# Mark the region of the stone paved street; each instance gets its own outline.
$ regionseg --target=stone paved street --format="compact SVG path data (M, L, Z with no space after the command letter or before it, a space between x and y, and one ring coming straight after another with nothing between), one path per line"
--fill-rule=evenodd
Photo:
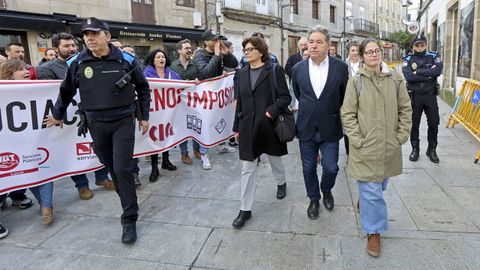
M306 213L308 202L303 182L302 171L297 141L289 144L289 155L284 158L288 182L287 197L280 201L275 198L276 187L266 158L259 164L257 192L252 218L242 230L235 230L230 226L239 211L240 165L237 153L218 154L216 149L211 150L212 170L206 171L201 168L201 163L198 159L190 166L181 163L178 148L170 152L172 162L179 167L175 173L162 170L159 180L153 184L148 182L149 164L143 157L140 162L142 186L137 190L140 214L137 226L139 239L132 247L121 244L120 205L117 194L93 186L93 174L89 175L95 195L90 201L81 201L72 181L68 178L55 182L54 199L55 221L50 227L41 225L38 204L27 210L18 210L12 207L0 213L0 220L10 231L10 235L0 241L0 269L256 269L403 269L480 269L480 164L472 164L480 145L460 124L455 129L446 129L445 124L451 109L439 99L442 123L439 128L439 164L432 164L425 155L426 145L426 119L422 119L420 160L415 163L408 161L410 144L404 146L404 174L392 179L386 193L389 212L389 230L383 237L381 256L376 260L365 253L366 237L360 233L359 216L353 209L359 195L356 183L347 177L345 150L341 142L340 171L333 192L336 204L334 211L328 212L321 206L319 220L308 220Z

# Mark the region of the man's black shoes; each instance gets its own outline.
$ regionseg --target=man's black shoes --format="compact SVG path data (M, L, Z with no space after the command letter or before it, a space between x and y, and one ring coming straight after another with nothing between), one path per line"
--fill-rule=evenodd
M136 223L134 222L127 222L129 223L124 223L123 226L122 243L127 244L132 244L136 241L137 237L136 228Z
M247 220L251 218L251 211L243 211L241 209L236 219L233 221L232 226L236 229L242 228Z
M314 219L318 218L319 214L319 200L311 200L310 203L309 208L308 206L307 212L308 218L313 219Z
M332 211L334 207L334 199L331 191L326 191L328 192L323 192L323 202L324 206L327 210Z
M285 183L281 185L278 185L277 188L277 199L281 200L281 199L285 198L286 194L286 192L287 184Z

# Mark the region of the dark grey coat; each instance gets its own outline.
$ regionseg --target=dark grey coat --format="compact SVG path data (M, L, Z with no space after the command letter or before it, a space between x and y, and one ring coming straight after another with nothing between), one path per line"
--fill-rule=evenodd
M274 103L272 99L271 88L272 65L267 61L259 76L253 89L251 89L250 76L250 66L248 65L237 71L235 82L235 90L237 98L237 104L233 131L239 133L239 155L241 160L253 161L263 153L275 156L287 155L287 145L279 141L274 131L274 120L269 118L264 114L268 111L275 120L281 111L286 109L290 103L291 99L288 89L283 68L278 64L276 69L277 89L277 101Z

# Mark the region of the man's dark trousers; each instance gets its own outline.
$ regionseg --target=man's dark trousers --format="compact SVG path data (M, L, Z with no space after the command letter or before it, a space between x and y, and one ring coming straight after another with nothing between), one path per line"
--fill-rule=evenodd
M134 117L129 117L123 119L105 122L101 121L89 121L89 127L94 145L94 150L99 158L100 162L104 164L109 170L113 180L117 194L119 195L123 211L121 218L122 224L136 221L138 217L138 208L137 199L133 175L133 156L135 132Z
M320 134L317 130L313 135L311 139L306 141L299 140L301 157L302 159L304 180L308 197L312 200L318 200L321 198L320 189L324 192L328 192L334 187L337 174L339 170L338 161L339 145L339 141L331 142L322 142L320 138ZM322 155L321 166L322 164L322 175L320 187L319 188L319 183L317 171L317 158L319 149Z
M413 141L419 141L419 128L423 111L424 111L427 117L428 129L428 143L437 143L438 128L439 122L439 111L438 106L437 97L435 93L426 93L422 94L414 93L411 96L412 101L413 117L412 115L413 121L410 140Z

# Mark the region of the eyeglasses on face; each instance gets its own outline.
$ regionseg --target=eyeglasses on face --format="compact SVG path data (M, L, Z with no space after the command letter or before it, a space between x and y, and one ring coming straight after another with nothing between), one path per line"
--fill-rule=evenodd
M374 54L376 55L380 55L382 51L379 49L375 49L377 50L369 50L364 53L366 55L370 57L374 55Z
M242 49L242 51L244 54L249 53L250 53L257 48L253 47L248 47L250 48L246 48Z

